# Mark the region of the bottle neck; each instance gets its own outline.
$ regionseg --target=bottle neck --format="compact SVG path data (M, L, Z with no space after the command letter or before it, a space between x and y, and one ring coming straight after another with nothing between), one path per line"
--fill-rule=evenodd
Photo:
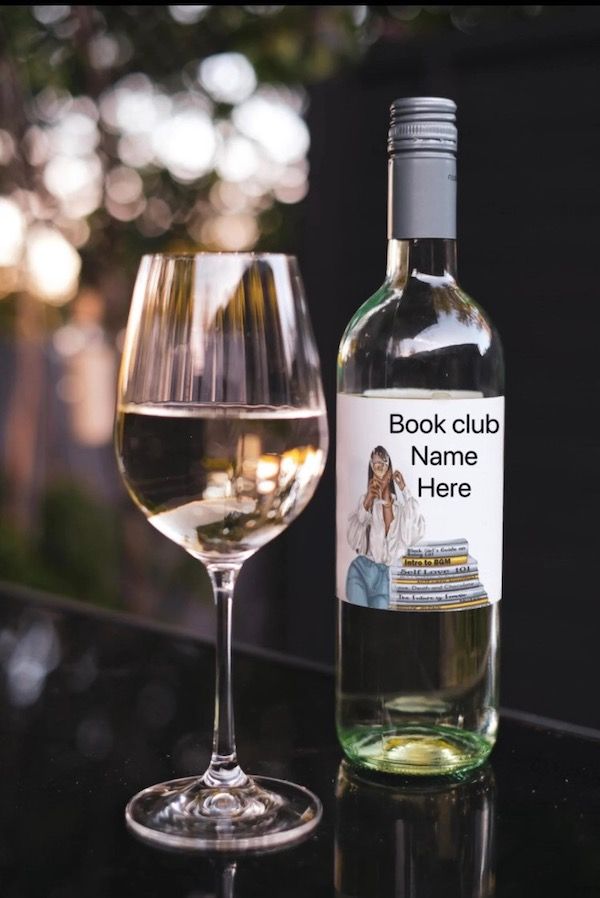
M453 153L416 151L395 153L389 159L388 210L388 278L395 284L406 281L408 277L453 281L456 273L456 159Z
M410 276L425 281L431 280L437 283L454 283L456 278L456 240L439 238L425 238L406 240L391 238L388 242L387 267L387 279L393 286L402 287Z

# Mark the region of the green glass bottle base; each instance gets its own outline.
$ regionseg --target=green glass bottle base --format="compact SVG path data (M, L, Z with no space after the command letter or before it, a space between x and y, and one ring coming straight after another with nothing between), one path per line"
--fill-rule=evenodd
M434 727L414 725L385 731L380 728L359 727L339 732L340 740L345 753L353 763L375 771L414 776L446 775L472 769L484 763L492 750L493 742L481 735L450 727Z

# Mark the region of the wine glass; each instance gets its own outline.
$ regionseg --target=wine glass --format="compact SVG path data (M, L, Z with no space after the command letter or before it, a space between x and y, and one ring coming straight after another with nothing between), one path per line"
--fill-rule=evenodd
M279 780L245 774L237 761L231 693L231 609L235 580L244 561L283 530L307 505L322 474L327 452L328 431L318 358L296 259L282 254L201 253L147 255L142 258L133 294L119 379L115 442L120 471L133 500L156 528L206 565L213 586L217 619L215 717L212 758L203 775L174 780L144 789L127 804L126 821L134 833L147 842L173 849L236 852L271 848L303 838L320 820L321 806L317 797L301 786Z

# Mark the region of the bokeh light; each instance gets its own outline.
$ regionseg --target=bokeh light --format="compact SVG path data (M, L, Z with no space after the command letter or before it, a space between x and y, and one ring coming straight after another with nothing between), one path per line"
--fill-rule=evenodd
M218 152L216 164L216 170L224 181L236 182L244 180L254 175L258 170L260 163L260 153L255 143L240 135L233 135L222 142Z
M58 155L51 158L44 171L43 181L49 192L59 200L61 209L72 217L84 217L92 213L100 205L102 192L102 166L97 156L92 156L77 158Z
M59 231L44 225L34 225L27 234L26 257L27 262L28 288L33 294L51 305L61 305L71 299L76 292L81 264L80 256L74 248L62 235Z
M192 25L201 20L210 8L210 6L188 5L172 5L167 8L174 20L180 24L187 25Z
M25 232L25 222L23 214L16 203L5 197L0 197L0 266L14 266L19 263L23 249Z
M105 34L100 34L93 37L88 44L88 54L91 65L97 69L109 69L116 65L119 60L121 54L118 40L111 35Z
M67 5L34 5L32 8L35 18L41 23L45 25L52 25L65 19L70 13L71 7Z
M73 156L84 156L92 152L96 147L99 141L99 134L96 123L97 115L95 104L89 101L85 104L87 108L85 112L71 110L58 120L46 131L51 149L55 153Z
M209 246L219 246L226 250L237 251L249 249L255 244L258 236L258 231L255 219L251 214L229 214L217 216L204 224L201 233L202 240Z
M3 129L0 129L0 165L7 165L14 157L16 148L14 139L9 132Z
M156 157L170 172L176 178L185 182L195 180L208 172L212 167L216 146L216 137L214 127L208 114L202 110L190 108L179 111L162 122L154 133L153 144Z
M223 53L208 57L199 66L199 81L213 99L217 101L232 104L240 103L248 98L256 88L257 80L254 68L246 57L239 53Z
M124 204L133 203L141 198L143 191L143 184L142 179L138 173L133 169L125 166L117 166L109 171L105 180L106 193L114 202Z
M142 73L134 73L123 78L100 96L100 111L104 124L112 131L132 134L152 132L153 128L169 114L171 107L171 100L154 85L148 76Z
M303 159L308 151L310 140L307 126L298 113L275 92L265 90L255 95L234 109L232 117L234 123L241 133L260 143L273 161L285 164Z

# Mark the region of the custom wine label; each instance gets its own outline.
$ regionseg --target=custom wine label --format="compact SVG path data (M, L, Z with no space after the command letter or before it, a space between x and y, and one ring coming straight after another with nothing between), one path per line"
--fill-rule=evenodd
M343 600L367 607L392 610L440 611L472 608L501 600L502 583L502 545L504 398L406 398L397 390L370 395L337 394L337 594Z

